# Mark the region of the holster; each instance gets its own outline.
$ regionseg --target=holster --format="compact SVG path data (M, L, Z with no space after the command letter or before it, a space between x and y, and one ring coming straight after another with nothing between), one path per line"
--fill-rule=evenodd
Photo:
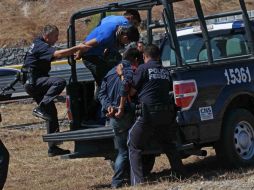
M36 76L33 70L33 68L24 68L24 66L21 70L22 76L22 80L21 78L22 84L24 84L35 85L36 83L35 84L36 80Z
M136 112L135 112L137 117L139 116L143 117L143 118L145 122L149 122L161 124L168 123L175 117L175 107L173 103L163 104L148 104L142 103L137 105L136 106Z
M143 103L138 104L136 105L135 116L138 117L140 116L144 118L145 121L148 119L149 115L147 108L147 106Z

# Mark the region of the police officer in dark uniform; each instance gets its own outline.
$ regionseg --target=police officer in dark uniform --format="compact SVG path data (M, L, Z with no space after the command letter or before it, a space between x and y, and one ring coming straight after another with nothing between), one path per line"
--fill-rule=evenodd
M9 158L9 153L2 141L0 139L0 190L2 190L4 186L7 176L8 172Z
M80 50L81 48L80 46L76 46L71 48L60 50L56 50L53 46L58 39L59 32L58 28L54 25L46 25L42 31L42 35L34 40L27 53L25 59L24 64L22 70L27 76L26 82L24 86L27 93L34 98L38 105L33 111L33 115L34 115L43 119L46 120L47 133L53 133L59 131L59 127L57 114L57 110L53 100L63 91L66 85L66 81L61 78L54 78L49 76L49 72L51 68L51 61L53 60L71 55ZM69 150L65 150L58 147L53 143L49 143L48 156L53 156L57 155L66 154L70 152Z
M162 67L160 60L160 51L158 47L154 45L148 45L144 50L144 60L145 64L140 65L134 74L133 83L133 87L131 90L131 96L137 92L139 100L141 104L141 115L137 117L136 121L130 130L128 140L130 164L131 168L131 184L136 185L144 182L142 163L141 154L144 147L147 142L152 135L159 141L170 162L172 171L178 172L178 173L183 171L183 165L180 157L177 151L174 139L176 136L175 108L173 99L169 94L172 89L172 82L169 71Z
M0 190L2 190L4 186L7 176L8 172L9 160L9 153L5 146L1 140L0 138ZM1 112L0 114L0 122L2 121Z

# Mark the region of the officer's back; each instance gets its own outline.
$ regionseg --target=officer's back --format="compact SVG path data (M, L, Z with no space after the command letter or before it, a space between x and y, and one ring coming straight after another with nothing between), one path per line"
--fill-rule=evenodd
M151 45L145 49L149 52L149 58L144 55L144 58L145 64L140 65L137 70L134 76L133 83L134 81L133 87L137 92L139 99L140 102L151 105L152 104L166 104L171 103L169 92L172 91L172 82L169 71L165 68L164 69L162 65L159 57L160 53L159 49L157 46Z
M172 83L170 77L169 71L167 69L163 68L159 60L150 60L145 64L141 65L138 69L135 78L135 87L137 87L139 99L141 102L149 104L164 103L169 103L170 98L169 97L169 91L172 90Z

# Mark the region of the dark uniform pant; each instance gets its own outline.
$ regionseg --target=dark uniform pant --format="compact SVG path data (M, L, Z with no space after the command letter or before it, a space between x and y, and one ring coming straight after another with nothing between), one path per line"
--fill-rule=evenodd
M83 59L83 61L85 65L91 72L98 86L100 86L102 82L102 80L107 73L112 67L111 68L109 64L108 66L106 62L102 57L94 56L84 56Z
M182 165L179 155L176 149L176 145L173 139L175 139L176 135L176 124L173 118L170 120L170 113L166 112L162 112L158 114L158 121L164 121L168 119L165 123L161 122L161 123L154 121L146 121L143 116L138 117L136 121L132 127L129 131L128 143L129 149L129 154L131 173L131 184L136 185L144 182L142 163L142 156L141 154L144 149L145 145L151 136L154 138L156 138L162 147L163 150L166 154L170 162L172 170L179 166ZM156 118L156 114L155 114L153 118Z
M46 120L47 134L52 133L59 132L59 125L58 121L57 110L55 104L53 100L63 91L66 85L66 81L65 80L61 78L51 77L41 77L36 80L35 85L25 84L25 89L28 94L36 101L38 105L43 105L45 109L49 116L50 114L51 120ZM49 147L50 147L54 144L50 143L49 143Z
M8 172L9 158L9 153L5 146L4 145L0 139L0 190L2 190L6 180Z

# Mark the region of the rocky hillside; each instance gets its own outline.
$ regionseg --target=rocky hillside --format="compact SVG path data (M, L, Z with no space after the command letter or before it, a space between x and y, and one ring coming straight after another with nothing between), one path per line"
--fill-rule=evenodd
M68 25L69 18L72 13L80 9L103 4L110 2L116 2L117 0L45 0L0 0L0 47L8 47L23 46L29 44L34 37L38 34L42 26L48 23L56 24L60 30L60 37L59 41L63 43L66 39L66 29ZM238 9L238 0L201 0L205 10L206 14L210 14L212 12L217 12L223 10L231 10ZM193 9L193 5L192 0L186 0L184 3L182 2L177 3L176 6L180 8L177 13L177 17L186 17L190 15ZM85 24L80 22L80 32L77 38L82 39L87 32L83 26ZM247 3L253 7L253 0L246 0ZM156 11L160 16L160 9L157 9ZM145 14L142 14L143 19L145 19Z

